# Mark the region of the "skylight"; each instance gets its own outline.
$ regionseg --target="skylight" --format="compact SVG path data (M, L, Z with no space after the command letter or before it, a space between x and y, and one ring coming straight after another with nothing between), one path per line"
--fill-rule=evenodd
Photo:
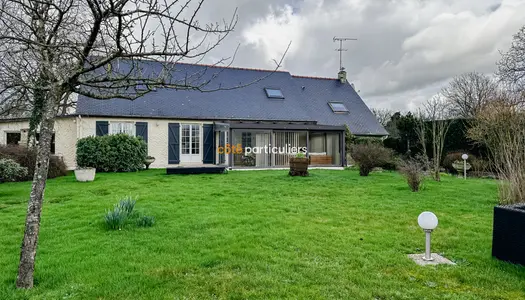
M268 98L284 99L285 98L281 90L280 89L266 88L265 87L265 91L266 93Z
M329 102L329 104L331 108L334 113L347 113L348 111L348 110L344 104L340 102Z

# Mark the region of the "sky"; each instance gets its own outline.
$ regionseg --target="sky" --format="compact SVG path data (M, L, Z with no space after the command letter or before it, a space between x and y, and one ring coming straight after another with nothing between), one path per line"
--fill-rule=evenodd
M404 111L417 109L421 103L435 95L455 76L472 71L493 74L496 70L501 51L507 51L514 35L525 23L525 0L207 0L199 14L200 22L220 21L231 17L236 9L239 18L235 29L219 47L205 57L204 63L213 63L224 57L230 57L239 46L233 65L241 67L271 69L275 67L274 59L280 58L291 41L291 46L284 60L282 69L297 75L329 77L336 78L339 70L339 53L334 50L340 46L332 41L334 36L349 37L358 39L344 43L347 50L343 55L343 65L348 73L348 80L355 85L361 96L370 108L384 108Z

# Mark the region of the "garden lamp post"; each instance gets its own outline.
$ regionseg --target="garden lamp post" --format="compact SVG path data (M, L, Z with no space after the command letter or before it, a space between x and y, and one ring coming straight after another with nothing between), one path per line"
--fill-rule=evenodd
M463 168L464 174L464 179L468 178L467 177L467 160L469 156L466 154L464 154L461 156L464 162L464 170Z
M422 212L418 217L418 223L420 227L424 230L426 234L425 255L422 260L428 261L432 261L433 259L431 255L431 232L436 228L438 224L438 220L435 214L431 212Z

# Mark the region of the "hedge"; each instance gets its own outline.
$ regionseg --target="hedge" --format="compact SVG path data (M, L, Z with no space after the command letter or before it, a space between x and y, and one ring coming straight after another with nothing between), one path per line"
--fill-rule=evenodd
M147 155L147 145L141 137L133 137L126 134L115 134L117 135L94 136L81 139L77 141L77 166L81 168L96 168L98 172L131 172L143 169L145 160Z
M0 146L0 159L11 159L18 163L22 167L27 168L27 174L16 179L18 181L29 181L33 179L34 172L36 164L36 156L37 154L36 149L15 145L10 145L6 146ZM51 155L49 161L48 178L54 178L67 175L67 167L61 157Z

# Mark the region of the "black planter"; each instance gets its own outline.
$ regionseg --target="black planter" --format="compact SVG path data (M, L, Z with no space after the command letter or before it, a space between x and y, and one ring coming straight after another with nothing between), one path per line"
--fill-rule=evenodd
M499 259L517 264L525 265L525 204L518 204L520 205L498 206L494 208L493 238L492 253L493 256Z

